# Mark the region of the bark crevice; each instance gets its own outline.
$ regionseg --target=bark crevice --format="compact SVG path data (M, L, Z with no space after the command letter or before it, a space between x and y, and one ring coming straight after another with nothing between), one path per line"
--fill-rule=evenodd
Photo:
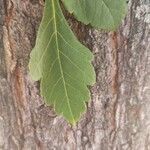
M38 0L5 0L0 1L0 149L9 150L9 149L30 150L40 149L49 150L59 149L66 150L116 150L146 150L150 149L150 108L150 104L149 100L150 96L150 62L149 57L150 53L149 34L150 36L149 24L147 17L149 13L147 8L149 4L145 1L130 0L128 4L128 13L120 28L115 32L105 33L107 32L92 29L84 26L76 21L65 13L71 26L81 42L89 47L92 51L94 55L93 64L96 72L97 82L91 89L92 101L87 105L88 109L76 127L71 127L61 116L57 116L51 107L46 107L39 93L39 83L31 80L29 75L28 68L29 55L35 43L36 34L42 15L43 7Z

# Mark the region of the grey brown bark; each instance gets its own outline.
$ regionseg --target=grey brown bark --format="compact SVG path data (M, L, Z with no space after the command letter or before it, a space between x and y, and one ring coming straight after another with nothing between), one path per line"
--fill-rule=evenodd
M95 30L81 25L71 18L69 20L80 40L91 49L95 57L93 63L97 77L97 82L91 89L92 99L88 106L88 109L79 122L76 127L71 127L62 117L58 116L54 113L52 108L45 106L39 92L39 82L34 82L30 79L28 67L29 55L35 43L36 34L42 15L43 7L39 0L0 0L0 149L5 150L94 150L150 150L150 43L150 5L149 0L131 0L128 4L128 13L120 28L115 32L107 32Z

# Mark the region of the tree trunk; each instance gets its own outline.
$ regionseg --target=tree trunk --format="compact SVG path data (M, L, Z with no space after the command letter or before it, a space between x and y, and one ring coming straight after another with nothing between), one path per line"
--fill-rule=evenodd
M39 83L31 80L28 69L29 55L35 43L36 33L42 16L43 8L39 0L0 0L0 149L5 150L150 150L150 43L150 13L148 0L130 0L128 3L128 12L126 18L119 29L115 32L107 32L95 30L77 23L72 17L68 19L76 34L83 43L91 49L95 57L93 64L95 68L97 78L97 82L91 89L92 99L88 106L88 110L82 117L79 123L74 127L68 124L61 116L57 116L52 108L45 106L43 101L39 93Z

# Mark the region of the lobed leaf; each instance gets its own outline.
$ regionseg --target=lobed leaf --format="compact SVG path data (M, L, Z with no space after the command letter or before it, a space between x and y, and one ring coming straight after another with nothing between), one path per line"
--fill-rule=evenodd
M91 63L93 56L91 52L84 46L80 44L69 27L63 15L59 4L59 0L45 0L45 6L43 18L39 29L35 46L31 53L29 66L31 75L34 80L41 80L41 93L43 96L47 105L53 105L55 110L58 114L62 114L70 123L75 124L79 120L80 116L86 109L85 103L90 99L90 93L87 86L95 83L95 75L93 67Z
M122 18L125 16L126 8L126 1L124 0L62 0L62 1L66 7L69 12L74 14L78 20L86 24L90 24L95 27L98 28L109 30L114 30L118 27L121 22Z

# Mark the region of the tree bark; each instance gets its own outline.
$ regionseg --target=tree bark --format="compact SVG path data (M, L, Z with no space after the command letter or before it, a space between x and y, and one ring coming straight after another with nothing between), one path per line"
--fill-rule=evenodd
M95 57L93 63L96 72L97 82L91 89L92 100L88 105L88 110L82 117L79 123L74 127L68 124L61 116L57 116L51 107L46 107L39 93L39 83L31 80L28 68L29 55L35 43L36 33L42 16L43 8L39 0L0 0L0 149L5 150L150 150L150 43L150 17L149 0L130 0L128 3L128 13L120 28L115 32L106 32L92 29L84 26L69 17L69 21L80 41L91 49Z

